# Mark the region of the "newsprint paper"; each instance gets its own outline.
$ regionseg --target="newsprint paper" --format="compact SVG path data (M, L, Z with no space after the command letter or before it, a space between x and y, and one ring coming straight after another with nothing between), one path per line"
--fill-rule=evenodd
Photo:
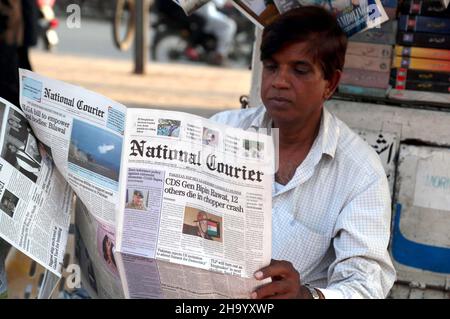
M301 6L315 5L323 7L336 15L337 20L342 29L348 37L361 31L367 30L371 28L378 27L389 19L380 0L232 0L232 4L258 27L263 28L271 23L280 13L284 13L294 8ZM213 0L172 0L182 7L187 14L192 14L200 7L206 3Z
M253 272L271 263L271 196L273 177L274 150L272 137L260 132L250 132L222 125L203 118L185 113L146 109L132 109L79 87L47 78L26 70L20 70L21 106L22 111L3 100L0 105L2 115L0 174L0 236L57 275L61 274L70 217L75 206L76 255L84 284L92 296L106 298L247 298L259 283L253 278Z

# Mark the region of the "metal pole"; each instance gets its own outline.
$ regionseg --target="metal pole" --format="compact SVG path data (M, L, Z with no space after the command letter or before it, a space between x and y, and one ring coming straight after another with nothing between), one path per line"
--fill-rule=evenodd
M149 51L148 42L149 15L150 1L148 0L136 0L136 28L135 51L135 74L145 74Z

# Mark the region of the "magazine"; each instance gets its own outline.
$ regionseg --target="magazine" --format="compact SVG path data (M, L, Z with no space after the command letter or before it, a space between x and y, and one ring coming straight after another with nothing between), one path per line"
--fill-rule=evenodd
M84 284L92 296L103 298L248 298L259 282L253 278L253 272L271 263L271 195L274 169L273 158L274 151L272 137L262 132L250 132L226 126L191 114L159 110L129 108L97 94L72 85L47 78L26 70L20 70L21 110L1 99L0 107L2 111L0 174L0 236L59 277L64 270L63 262L70 217L75 210L76 255ZM26 163L18 164L24 157L29 156Z
M300 6L313 5L322 6L335 14L339 24L348 37L361 31L380 26L384 22L388 21L388 17L380 0L232 0L233 5L257 26L263 28L270 24L280 13L284 13L292 9ZM181 6L187 14L191 14L197 9L208 1L206 0L174 0L177 4Z

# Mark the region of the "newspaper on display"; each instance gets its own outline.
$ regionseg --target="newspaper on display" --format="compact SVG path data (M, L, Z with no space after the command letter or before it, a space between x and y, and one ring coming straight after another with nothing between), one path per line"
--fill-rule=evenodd
M336 15L339 24L345 33L350 36L364 30L379 26L389 19L382 5L380 0L232 0L233 5L255 24L261 29L271 23L280 13L284 13L299 6L314 5L322 6ZM208 1L206 0L193 0L187 1L177 0L173 0L184 9L185 12L191 14L197 9Z
M185 113L146 109L131 109L97 94L69 84L46 78L26 70L20 70L21 105L23 112L5 102L2 133L5 151L13 133L7 119L14 117L25 127L28 122L33 130L24 131L26 136L16 148L28 151L31 135L36 149L32 155L41 168L33 176L6 158L6 151L2 152L0 179L3 183L2 195L15 203L14 208L0 207L1 236L56 274L60 274L72 204L72 189L76 196L75 233L77 238L75 250L84 281L92 295L102 298L116 297L149 298L247 298L259 283L253 277L254 272L271 262L271 197L274 168L274 150L272 137L260 132L250 132L222 125L203 118Z
M47 145L38 141L30 126L25 114L21 110L0 98L0 235L5 241L14 246L56 274L60 274L67 239L73 196L73 192L63 177L55 167L52 159L55 154Z

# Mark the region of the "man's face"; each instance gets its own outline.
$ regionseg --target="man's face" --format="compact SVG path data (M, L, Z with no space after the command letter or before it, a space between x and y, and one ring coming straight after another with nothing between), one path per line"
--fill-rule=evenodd
M208 220L206 215L204 214L199 214L198 222L200 230L204 233L207 233L208 227Z
M133 201L134 205L138 206L142 205L143 201L143 199L138 195L133 195Z
M324 79L323 74L319 65L313 62L312 58L307 53L307 47L305 43L298 42L285 45L269 59L263 61L263 67L261 93L262 100L270 116L277 123L294 123L297 125L302 125L309 119L315 116L320 116L323 104L330 92L330 82Z

